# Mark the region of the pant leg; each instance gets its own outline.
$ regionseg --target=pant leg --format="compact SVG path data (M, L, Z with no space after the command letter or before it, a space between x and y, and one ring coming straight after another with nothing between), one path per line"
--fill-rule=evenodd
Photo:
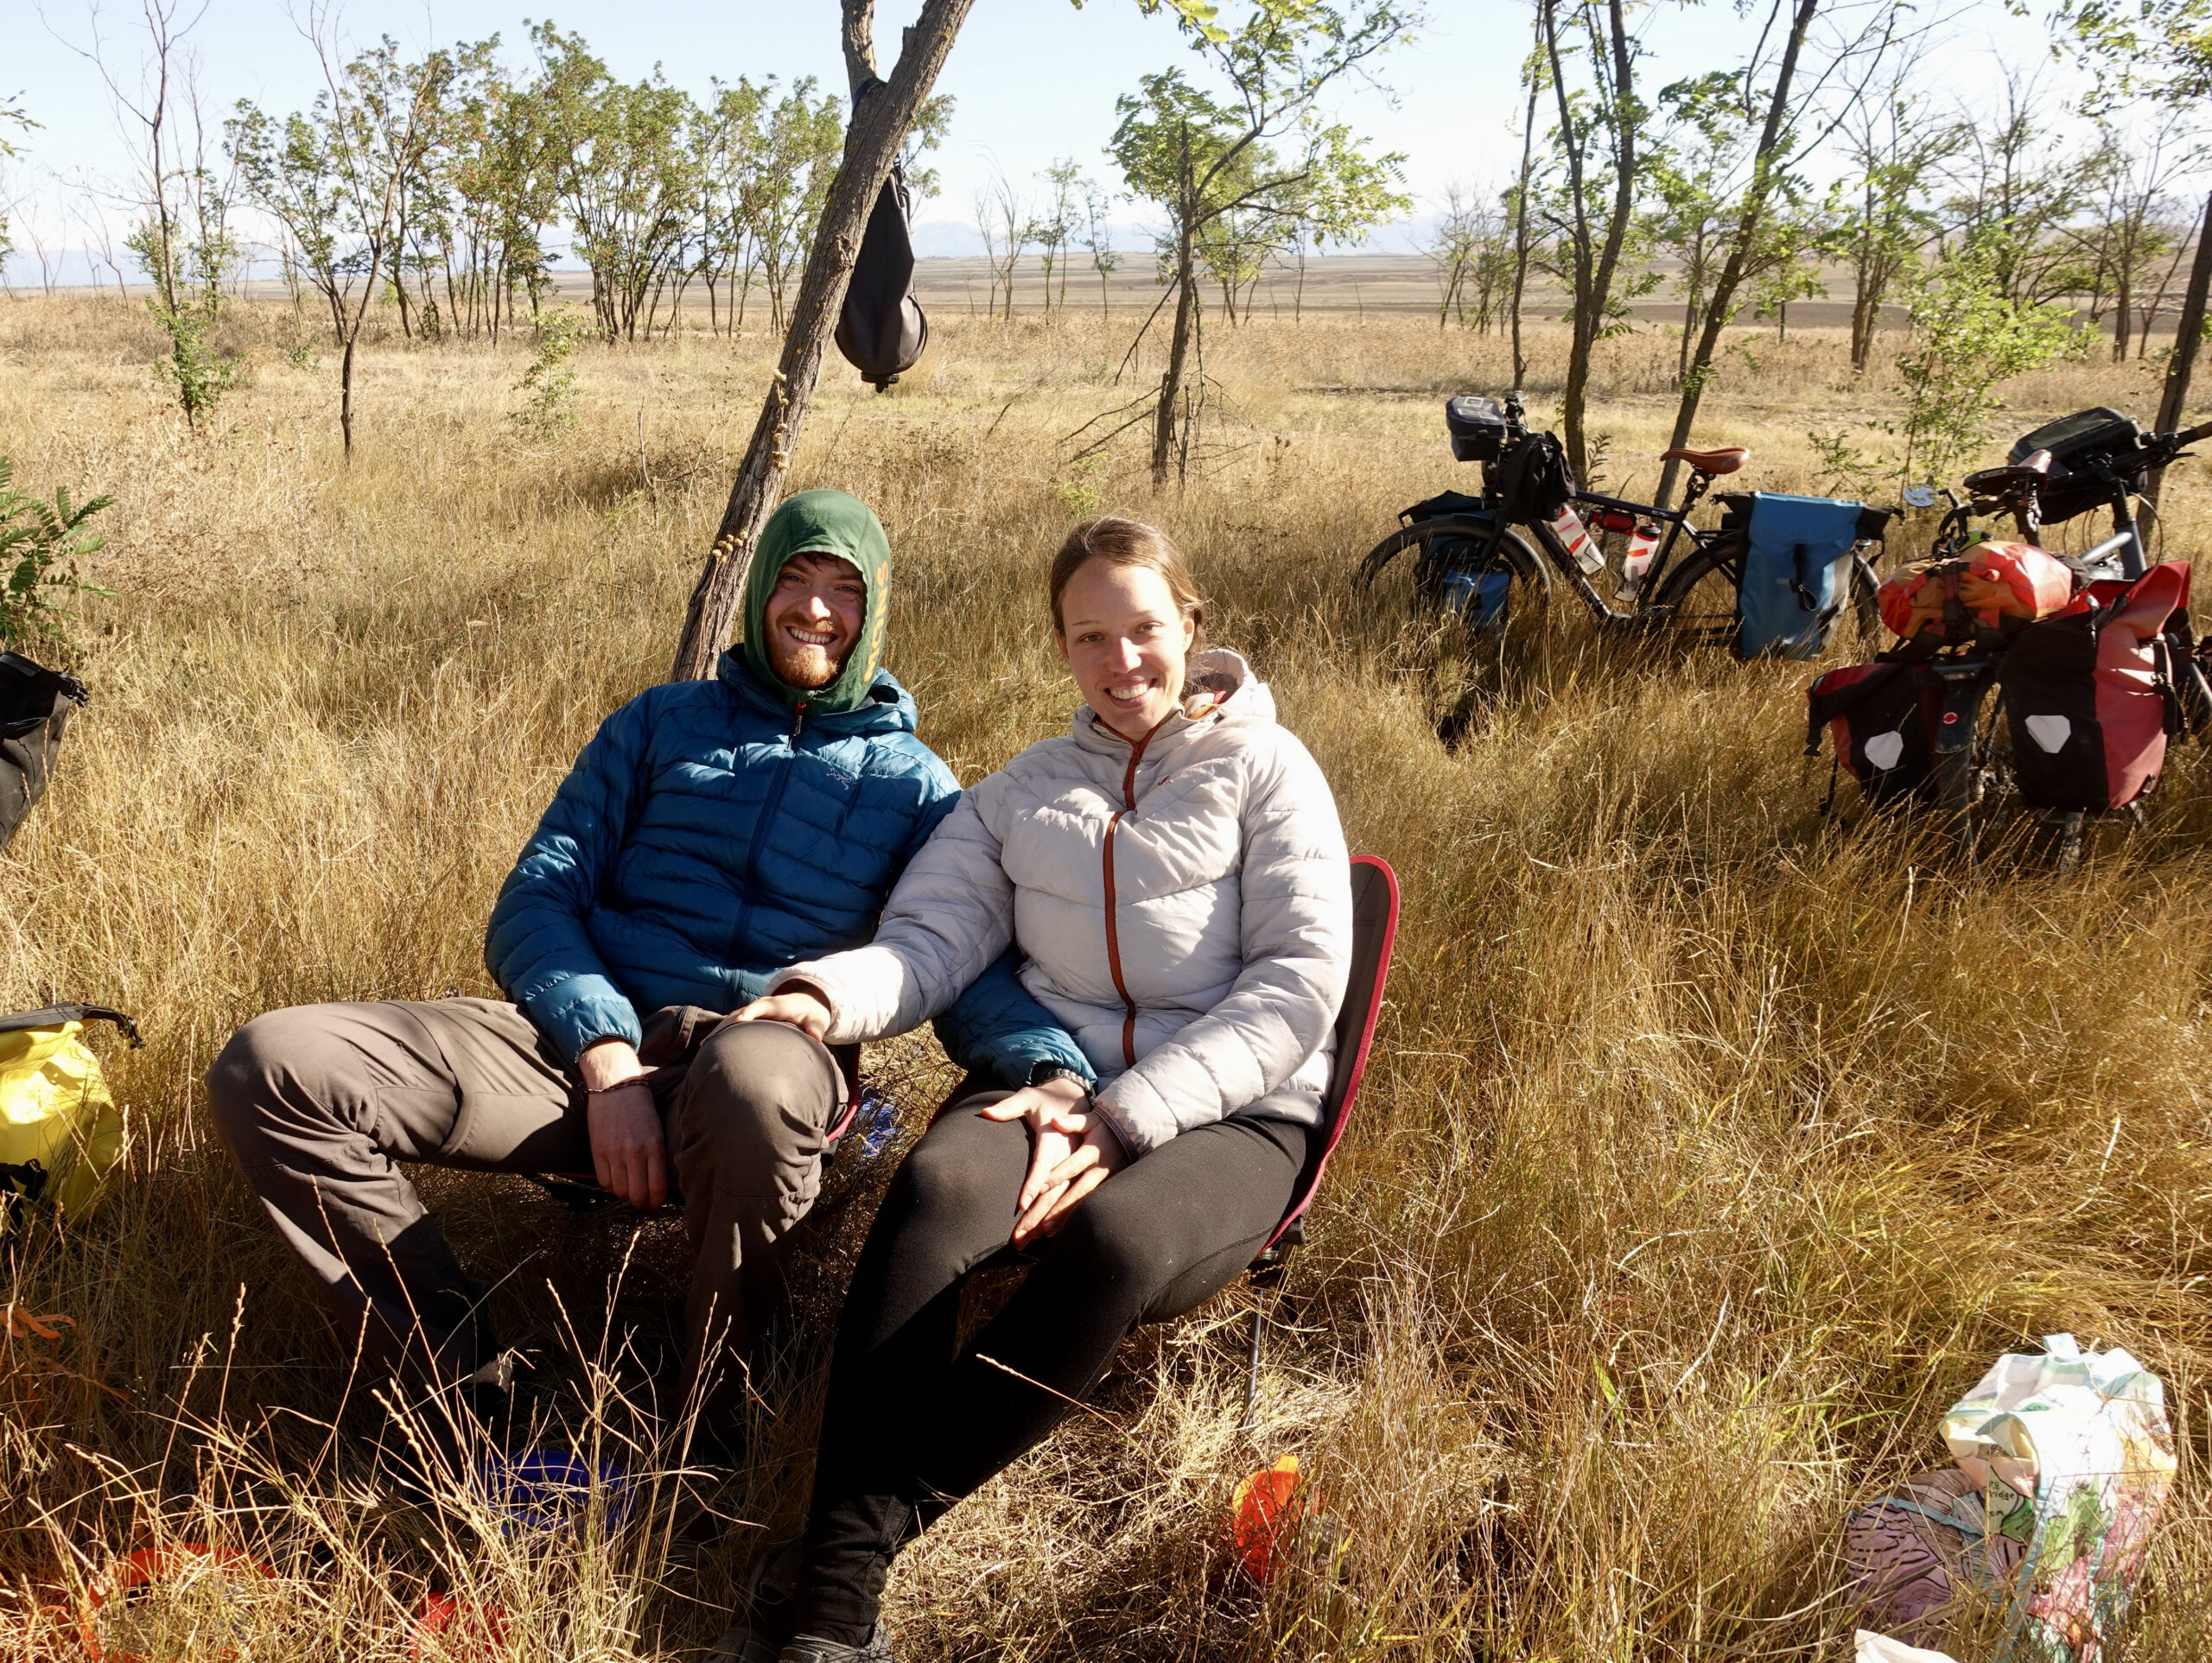
M1037 1263L1019 1291L963 1355L948 1363L961 1279L1006 1243L1029 1149L1025 1128L1016 1142L948 1135L939 1142L945 1177L926 1172L904 1198L912 1213L895 1216L889 1199L862 1259L832 1376L798 1611L804 1629L855 1644L874 1620L890 1558L912 1535L1036 1444L1099 1381L1120 1342L1136 1324L1191 1310L1235 1279L1279 1222L1310 1152L1311 1133L1281 1122L1235 1119L1188 1132L1109 1178L1035 1254ZM934 1128L914 1159L941 1137Z
M1037 1444L1096 1387L1122 1340L1141 1323L1159 1321L1195 1308L1226 1287L1248 1266L1291 1201L1313 1135L1306 1128L1281 1121L1232 1118L1188 1131L1110 1177L1071 1214L1060 1232L1044 1245L1024 1285L948 1374L934 1422L918 1443L912 1493L927 1523Z
M872 1622L892 1555L914 1533L915 1517L906 1481L912 1463L909 1422L928 1417L953 1360L962 1289L970 1272L1009 1246L1018 1195L1030 1162L1031 1141L1024 1123L987 1120L979 1111L1008 1094L997 1091L966 1100L938 1119L893 1177L866 1241L842 1310L822 1424L798 1612L800 1628L857 1645Z
M340 1003L276 1010L245 1025L219 1052L207 1077L214 1124L284 1240L303 1260L343 1330L360 1333L372 1363L391 1371L410 1362L440 1380L465 1377L491 1358L489 1336L477 1314L479 1295L396 1163L419 1160L487 1170L589 1171L582 1099L524 1012L503 1001L456 999L429 1002Z
M780 1243L811 1207L817 1196L824 1139L842 1105L845 1082L831 1052L807 1034L781 1023L725 1023L703 1040L668 1109L666 1129L672 1174L684 1200L687 1227L696 1254L687 1308L689 1380L709 1415L726 1413L734 1403L761 1324L783 1290Z

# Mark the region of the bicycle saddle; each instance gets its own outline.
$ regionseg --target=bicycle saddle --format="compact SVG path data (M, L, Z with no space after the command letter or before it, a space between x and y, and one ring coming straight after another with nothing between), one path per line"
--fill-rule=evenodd
M1697 471L1710 475L1720 475L1732 473L1741 468L1747 460L1750 454L1745 447L1732 447L1712 450L1675 448L1662 453L1660 459L1663 461L1683 461Z
M2040 485L2052 464L2053 457L2049 450L2037 450L2018 464L1986 469L1967 475L1962 482L1968 492L1981 498L2000 498L2022 488Z

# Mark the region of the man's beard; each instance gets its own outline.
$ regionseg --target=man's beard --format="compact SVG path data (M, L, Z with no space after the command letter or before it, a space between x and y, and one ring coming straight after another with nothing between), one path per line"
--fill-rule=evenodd
M842 668L842 659L833 658L823 648L798 646L779 632L771 644L770 663L779 679L787 686L800 691L817 690L835 682Z

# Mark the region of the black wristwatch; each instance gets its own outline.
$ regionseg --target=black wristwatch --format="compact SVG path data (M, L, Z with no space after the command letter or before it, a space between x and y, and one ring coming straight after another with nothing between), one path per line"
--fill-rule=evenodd
M1028 1084L1033 1088L1055 1080L1065 1079L1075 1082L1088 1095L1093 1082L1077 1070L1066 1065L1051 1062L1039 1062L1033 1067Z

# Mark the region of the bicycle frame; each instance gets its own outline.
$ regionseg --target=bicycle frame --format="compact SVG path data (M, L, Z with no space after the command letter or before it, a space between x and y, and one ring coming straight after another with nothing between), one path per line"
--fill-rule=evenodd
M1563 512L1572 512L1579 506L1630 514L1640 519L1664 523L1668 532L1638 586L1634 609L1625 612L1616 609L1601 595L1550 520L1516 522L1534 535L1538 545L1593 615L1611 623L1628 624L1647 607L1649 596L1656 594L1685 534L1694 548L1702 548L1706 538L1689 522L1689 515L1711 484L1706 476L1694 473L1681 508L1670 510L1588 491L1575 492Z

